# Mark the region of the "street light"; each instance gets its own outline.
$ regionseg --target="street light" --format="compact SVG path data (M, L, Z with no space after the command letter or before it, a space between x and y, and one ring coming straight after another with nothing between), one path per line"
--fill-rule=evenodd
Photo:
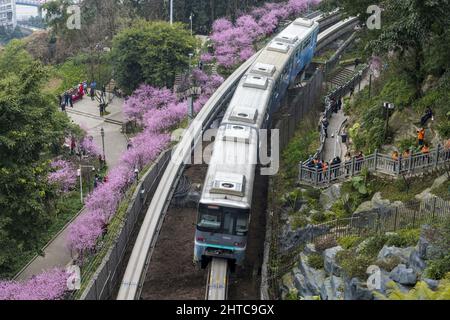
M384 105L383 106L386 110L386 120L385 131L385 135L384 140L388 139L387 138L387 135L389 123L389 116L390 110L394 110L395 108L394 104L386 102L382 104Z
M102 142L103 154L103 161L106 162L105 151L105 144L104 140L105 134L104 128L102 126L101 131Z
M188 97L188 117L189 123L190 125L193 117L193 94L191 89L192 89L192 81L191 73L192 73L191 69L191 65L192 61L193 53L189 53L189 68L188 81L189 89L188 87L189 92Z
M83 192L82 174L82 169L84 168L88 168L92 169L92 172L95 172L96 170L97 169L93 166L85 165L79 165L79 169L77 171L77 177L79 177L80 181L80 199L82 204L84 203ZM88 186L90 193L90 180ZM89 177L90 179L90 174Z

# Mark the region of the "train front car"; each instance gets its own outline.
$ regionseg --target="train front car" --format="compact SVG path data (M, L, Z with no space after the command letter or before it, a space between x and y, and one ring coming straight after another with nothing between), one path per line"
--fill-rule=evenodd
M199 206L195 240L194 261L200 263L202 268L206 268L212 258L217 257L229 259L231 267L235 264L241 266L244 262L247 243L247 235L250 223L254 173L257 159L257 135L255 130L251 128L237 125L224 125L219 128L214 147L214 152L210 162L206 179Z

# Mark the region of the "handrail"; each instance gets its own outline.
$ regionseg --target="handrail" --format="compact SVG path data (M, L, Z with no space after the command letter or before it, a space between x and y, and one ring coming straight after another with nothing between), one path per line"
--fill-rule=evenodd
M299 182L305 182L316 186L325 185L325 186L338 181L352 177L361 173L365 169L374 172L390 175L396 177L407 174L414 175L421 173L424 169L434 169L450 162L450 149L446 149L439 145L435 148L430 150L430 152L425 154L420 152L413 153L408 157L399 156L397 160L388 155L379 153L377 151L373 154L361 158L353 157L352 160L329 166L327 170L314 167L311 159L299 165Z

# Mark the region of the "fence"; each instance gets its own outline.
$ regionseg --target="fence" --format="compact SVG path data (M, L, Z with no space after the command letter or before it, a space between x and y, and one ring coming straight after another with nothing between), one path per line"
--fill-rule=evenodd
M95 274L90 281L87 287L81 294L81 300L105 300L111 297L115 289L116 284L120 281L119 277L124 263L123 258L136 223L145 206L148 199L152 197L171 157L171 149L161 154L139 183L133 195L127 210L126 214L119 231L102 262L97 269Z
M354 157L349 161L329 166L327 170L315 167L312 159L300 164L299 167L299 182L306 183L317 187L324 186L358 175L364 170L380 173L396 177L403 175L414 175L422 172L427 169L436 169L450 162L450 149L446 149L440 146L425 154L420 152L416 153L411 153L410 157L406 158L400 157L396 160L389 156L376 152L373 154L362 158Z
M310 242L316 243L325 240L336 240L343 237L350 236L367 236L379 234L383 234L387 232L394 232L401 229L413 229L419 227L424 224L444 221L446 218L450 217L450 201L436 197L420 201L412 201L404 203L399 206L394 206L386 208L355 214L350 218L339 219L314 226L309 238Z
M305 119L305 115L311 110L318 105L319 98L322 93L322 87L324 74L322 70L317 69L304 85L300 88L292 89L288 92L287 98L284 98L283 105L280 109L281 111L278 116L274 120L275 125L274 128L279 130L280 138L280 150L282 150L286 147L290 140L295 135L295 130L302 119Z

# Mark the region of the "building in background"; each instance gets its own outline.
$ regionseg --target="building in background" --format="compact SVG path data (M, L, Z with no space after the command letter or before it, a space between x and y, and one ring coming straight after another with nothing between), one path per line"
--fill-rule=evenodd
M16 0L0 0L0 26L4 26L8 29L15 29L16 25L17 25L16 10Z

